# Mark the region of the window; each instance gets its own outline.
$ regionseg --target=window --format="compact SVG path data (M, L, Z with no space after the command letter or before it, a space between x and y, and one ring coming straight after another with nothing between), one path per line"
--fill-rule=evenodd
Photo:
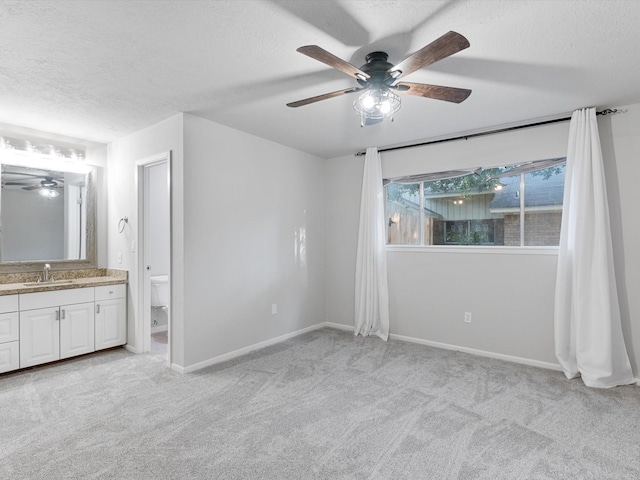
M439 245L528 246L557 246L559 242L564 189L565 159L560 158L494 168L444 172L385 180L386 184L386 206L388 215L387 240L388 245Z

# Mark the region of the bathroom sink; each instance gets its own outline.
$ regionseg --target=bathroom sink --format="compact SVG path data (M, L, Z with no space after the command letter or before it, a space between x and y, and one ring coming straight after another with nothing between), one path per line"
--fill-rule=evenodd
M38 282L34 282L24 283L25 286L39 286L56 285L60 285L69 284L73 283L73 280L55 280L57 281Z

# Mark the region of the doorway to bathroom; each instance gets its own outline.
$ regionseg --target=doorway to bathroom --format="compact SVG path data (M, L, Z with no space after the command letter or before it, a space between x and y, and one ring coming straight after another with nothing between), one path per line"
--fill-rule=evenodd
M165 153L137 162L138 174L138 216L140 223L138 235L139 254L138 258L139 300L139 316L142 326L136 330L141 334L143 351L165 358L168 366L171 366L170 329L171 322L170 295L171 289L170 192L170 151Z

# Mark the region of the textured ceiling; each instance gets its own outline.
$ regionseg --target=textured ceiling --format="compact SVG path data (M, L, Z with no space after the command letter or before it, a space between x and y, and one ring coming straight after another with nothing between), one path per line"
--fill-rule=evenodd
M611 107L640 102L640 10L640 2L633 0L473 1L379 0L166 1L156 0L0 1L0 122L94 141L109 142L180 112L188 112L324 158L353 153L369 146L387 146L562 114L584 106ZM354 86L355 82L345 75L294 51L301 45L316 44L359 67L369 51L384 50L394 64L451 29L468 37L472 47L406 77L406 81L455 86L474 90L469 99L458 105L406 95L394 121L362 128L352 106L355 95L340 97L295 109L284 106L288 102Z

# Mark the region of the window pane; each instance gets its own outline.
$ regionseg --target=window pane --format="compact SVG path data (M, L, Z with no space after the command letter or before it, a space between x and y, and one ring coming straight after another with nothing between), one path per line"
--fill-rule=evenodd
M520 246L520 189L521 175L499 177L499 183L496 187L495 194L490 205L490 211L494 214L499 214L503 217L500 223L500 232L496 236L501 239L499 245L510 246Z
M495 187L499 186L499 181L490 177L503 171L499 169L488 169L481 172L454 178L433 181L424 183L424 211L432 226L432 245L503 245L502 213L491 213L491 203L496 193Z
M393 245L416 245L420 244L420 220L419 211L420 207L419 188L419 184L411 184L407 185L399 184L390 184L386 186L387 198L388 234L388 244Z
M555 246L559 245L564 189L565 163L556 166L523 175L525 179L525 226L524 245L529 246Z
M564 188L565 163L559 163L564 159L550 159L536 162L485 169L477 169L472 173L451 178L442 178L458 172L429 173L426 178L440 178L422 183L424 197L420 213L420 184L391 184L387 185L388 244L420 245L420 227L424 226L423 241L425 245L557 246L559 242Z

